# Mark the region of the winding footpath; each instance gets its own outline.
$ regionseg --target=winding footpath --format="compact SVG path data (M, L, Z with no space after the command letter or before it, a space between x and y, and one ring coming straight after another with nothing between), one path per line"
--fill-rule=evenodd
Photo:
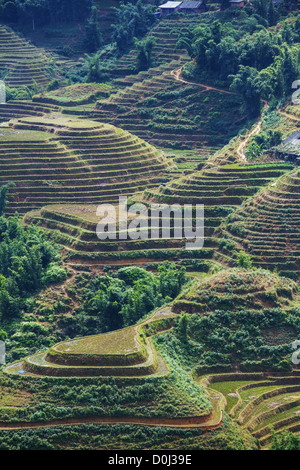
M173 77L177 80L183 83L201 87L205 91L213 90L222 93L235 95L236 93L226 90L206 85L207 84L202 84L185 80L181 77L182 71L182 67L170 72ZM238 156L241 162L248 161L245 154L245 150L248 143L251 138L259 133L261 129L261 116L258 123L252 131L248 135L240 144L237 150ZM267 108L268 104L265 100L264 103L264 110Z
M259 134L259 133L261 129L261 117L260 115L258 122L258 123L254 128L248 135L241 143L238 148L237 151L238 156L242 162L248 161L247 160L247 158L245 154L245 150L248 143L251 138L255 135ZM267 101L263 100L264 104L263 111L267 110L268 105Z
M181 66L181 68L171 71L170 74L178 81L195 86L198 86L204 89L203 91L210 91L208 90L219 91L217 92L228 94L235 95L235 93L227 90L221 89L204 84L193 82L188 81L181 78L182 68Z
M4 422L0 422L0 430L11 430L9 431L17 430L43 428L72 426L89 425L132 425L156 427L164 427L180 429L188 429L199 428L207 431L216 429L223 424L223 413L222 410L217 420L214 414L208 416L198 417L190 417L173 419L155 418L121 417L93 417L71 418L67 418L52 420L45 422L18 422L14 423Z
M246 155L245 154L245 150L248 143L252 136L253 137L255 135L259 134L259 133L261 129L261 118L260 118L258 123L255 127L248 135L245 140L242 141L237 149L237 153L240 160L243 161L247 161Z

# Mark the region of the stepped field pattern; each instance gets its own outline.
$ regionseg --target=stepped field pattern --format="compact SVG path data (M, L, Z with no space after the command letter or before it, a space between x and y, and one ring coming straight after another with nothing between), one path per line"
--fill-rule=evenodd
M173 15L157 20L142 39L154 41L148 70L137 68L138 41L122 55L112 58L115 44L101 45L100 71L106 83L88 83L86 58L65 50L65 57L50 49L38 47L8 25L0 25L0 77L17 95L0 105L0 337L6 339L10 361L0 370L0 428L4 436L16 436L45 431L47 444L54 438L51 433L72 426L73 436L66 438L66 448L73 448L72 438L82 431L83 448L154 449L158 442L162 449L269 449L284 430L300 438L300 364L290 359L299 336L300 276L300 179L299 158L288 158L281 143L299 129L300 105L282 100L261 103L260 116L250 118L242 95L225 80L214 80L200 69L199 80L186 73L197 63L196 48L191 58L181 42L221 12L212 5L204 15ZM119 196L127 196L128 205L141 204L150 210L151 205L193 205L191 224L196 225L195 205L204 204L204 247L186 251L186 237L163 239L97 239L98 205L112 205L120 215ZM13 310L14 302L8 293L10 272L19 279L26 269L24 253L12 260L9 245L18 231L16 219L29 235L28 253L40 232L50 246L38 245L43 252L39 267L44 274L36 291L15 294L23 297L20 312L11 326L3 308ZM104 311L113 317L122 301L128 310L117 311L123 323L111 331L105 326L97 330ZM269 129L282 141L253 155L257 136L263 138ZM105 23L107 40L115 13L106 6L100 20ZM77 24L77 33L82 40L87 31ZM35 342L38 334L49 336L36 346ZM146 272L149 277L149 290L142 282ZM150 443L144 443L143 427ZM73 332L79 324L83 334ZM181 289L175 290L181 274ZM125 279L117 277L125 269ZM236 42L240 39L237 27Z

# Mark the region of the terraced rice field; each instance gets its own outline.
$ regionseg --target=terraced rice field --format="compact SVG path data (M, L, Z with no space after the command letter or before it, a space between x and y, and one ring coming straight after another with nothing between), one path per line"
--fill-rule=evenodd
M184 238L180 239L171 238L167 239L162 238L158 239L139 239L139 240L127 238L118 241L112 238L105 240L98 240L96 233L96 229L97 223L101 220L96 218L96 206L88 205L74 208L68 205L45 206L40 210L27 213L24 219L26 223L39 223L48 230L50 230L57 241L65 246L69 257L75 260L91 262L103 266L106 262L113 263L121 263L126 260L126 263L133 264L139 261L144 264L150 261L169 259L179 259L183 262L196 257L209 261L213 254L211 248L204 248L197 253L187 252L184 249L186 241ZM146 221L151 229L151 217ZM204 271L209 269L209 266L203 266ZM129 228L131 220L129 216L128 223ZM116 213L119 209L116 205Z
M39 89L45 89L51 80L49 71L50 63L50 56L44 51L31 44L23 38L19 36L7 26L0 26L0 65L1 69L6 71L5 82L12 88L17 88L24 85L30 87L37 85Z
M7 27L0 26L0 67L5 70L5 81L11 87L27 86L42 91L30 101L12 101L0 107L0 186L11 182L16 184L9 189L7 214L22 213L25 224L39 224L62 248L64 266L69 266L72 281L77 279L76 272L94 273L131 265L144 265L155 271L162 260L172 260L192 271L189 276L194 278L174 301L133 326L111 332L65 340L35 354L28 352L4 369L5 377L29 380L80 378L122 384L146 381L174 380L184 394L168 405L177 418L159 419L161 403L156 403L146 417L107 415L94 417L95 423L214 428L222 425L224 411L246 432L259 440L261 448L268 448L272 439L272 427L278 432L287 429L299 435L300 398L299 369L295 368L286 374L282 372L237 373L197 376L212 371L288 370L283 361L272 363L278 348L288 348L297 335L296 321L277 330L271 321L263 332L253 319L248 330L231 315L256 315L277 309L286 318L291 311L296 316L299 303L299 258L300 222L299 217L300 171L291 164L270 155L269 163L249 164L245 152L251 138L267 126L261 117L249 133L244 127L247 122L240 96L230 91L184 80L181 75L182 67L190 59L185 51L176 47L180 35L194 28L200 22L197 16L162 20L147 35L155 39L152 68L136 74L136 48L115 62L108 72L113 80L110 85L88 84L74 85L50 92L44 92L51 79L60 77L59 65L67 66L64 60L35 47ZM112 204L120 216L119 195L129 196L128 203L159 204L205 204L204 248L188 252L185 237L166 239L133 239L121 237L101 241L96 237L97 207L100 203ZM48 295L53 301L65 294L68 298L63 315L71 322L77 314L79 302L67 281L53 288L48 286ZM196 325L203 319L213 326L216 314L232 319L233 327L219 323L220 327L207 332L207 336L216 331L216 337L206 343ZM264 358L245 359L235 344L247 337L250 349L255 350L250 333L252 326ZM286 133L299 122L298 108L288 107L280 113L284 124L269 116ZM27 422L25 427L83 424L86 418L75 418L69 421ZM249 254L257 270L236 268L240 250ZM185 330L185 341L180 334L185 315L176 321L177 314L187 312L187 324L194 317L195 331ZM162 332L167 336L167 342L159 348L159 338L151 339ZM0 423L0 427L16 429L25 423ZM168 354L168 344L174 345L174 357ZM41 315L34 320L47 324L47 320ZM67 338L63 331L54 341ZM194 210L191 217L195 228L196 214ZM236 137L241 129L248 135ZM175 356L182 353L182 363ZM195 391L195 381L202 388ZM42 298L43 307L47 308L47 302Z
M168 368L161 357L154 348L150 337L146 336L148 326L162 319L169 320L170 329L174 315L168 308L157 311L145 321L134 326L104 334L74 339L57 344L47 351L27 357L21 362L14 363L5 369L8 374L32 374L63 377L70 376L103 376L126 377L139 377L151 375L162 376L169 374Z
M228 270L224 270L204 280L194 282L188 290L177 297L173 304L172 310L177 313L184 311L191 313L200 313L205 314L210 310L223 309L226 305L230 305L231 311L247 308L258 310L265 307L272 308L278 307L289 308L293 302L299 300L297 285L294 281L287 279L281 278L275 274L261 269L250 271L233 268Z
M289 164L281 163L276 164L246 165L233 164L224 165L217 167L204 166L203 170L192 173L173 180L163 186L161 185L157 188L147 189L141 194L136 194L132 199L149 204L153 202L163 204L163 203L172 204L176 203L183 204L187 203L198 204L204 204L205 210L205 246L211 245L217 247L218 241L222 236L217 229L227 215L240 206L243 206L245 201L250 197L254 195L267 184L272 184L282 175L292 168ZM226 250L222 249L225 256L226 256ZM224 261L230 264L230 259Z
M258 166L227 165L216 168L206 167L202 170L173 180L169 183L133 195L129 202L141 202L150 207L151 203L163 204L188 203L205 205L205 225L204 229L205 241L204 247L197 255L200 259L209 260L214 256L216 260L234 265L230 251L227 252L218 229L227 215L271 181L276 181L279 176L290 170L291 165L278 163ZM66 246L72 256L82 259L87 258L96 259L100 262L109 259L125 259L132 260L142 258L158 259L167 256L170 260L179 257L192 258L197 254L184 251L186 240L172 238L168 240L160 239L132 240L128 239L119 241L108 239L104 241L97 240L95 232L98 221L95 216L96 206L90 205L82 206L76 209L71 206L44 206L40 211L28 213L25 219L27 223L32 222L37 223L54 232L58 241ZM152 227L150 218L147 226Z
M272 440L271 429L273 428L277 434L283 430L299 434L300 428L299 416L300 414L300 396L299 371L294 371L293 374L284 376L279 374L271 375L267 373L237 374L218 374L213 376L209 376L199 379L199 383L209 385L209 387L223 395L227 402L225 409L243 428L251 432L253 436L259 440L261 448L268 448Z
M145 185L157 184L162 179L164 172L172 167L172 162L166 158L162 152L127 132L109 125L88 121L81 121L74 119L63 119L58 116L46 118L24 118L12 124L11 130L4 127L2 133L8 137L0 142L1 183L15 182L16 187L12 190L8 208L9 212L23 212L58 202L73 203L112 202L118 200L119 194L130 194L145 187ZM33 138L38 134L39 140Z
M270 269L277 269L283 274L298 278L300 264L299 251L300 234L299 230L300 176L299 170L294 170L261 190L252 200L248 201L228 219L224 233L250 253L255 264Z
M147 36L149 37L153 37L155 41L153 52L153 62L155 66L157 66L169 63L175 60L180 62L182 64L190 59L186 51L181 49L177 49L176 45L181 34L185 33L194 27L199 23L200 18L196 15L193 19L184 17L178 19L165 19L154 26ZM113 78L117 76L121 77L135 72L136 66L136 49L134 49L122 57L114 64L109 68L109 72Z
M35 103L31 101L27 100L14 100L8 102L4 104L0 104L0 122L6 122L15 119L28 116L39 116L41 117L46 114L47 115L52 112L56 112L59 111L58 106L51 105L43 103Z
M78 84L67 86L33 96L33 102L38 105L50 104L51 105L59 107L66 106L78 106L92 102L101 97L108 97L114 89L110 85L94 83L82 83Z
M194 148L199 148L227 143L229 139L237 133L245 118L239 109L241 104L240 99L233 94L226 94L216 90L210 89L202 85L183 83L171 74L172 70L178 68L178 61L163 67L151 69L146 73L137 74L132 84L130 78L123 79L123 84L129 84L118 93L113 95L107 100L98 101L96 109L82 113L82 117L88 116L99 121L112 123L129 131L149 141L154 145L163 147ZM218 130L221 122L224 129L224 135L220 137ZM78 112L73 110L66 110L69 113Z

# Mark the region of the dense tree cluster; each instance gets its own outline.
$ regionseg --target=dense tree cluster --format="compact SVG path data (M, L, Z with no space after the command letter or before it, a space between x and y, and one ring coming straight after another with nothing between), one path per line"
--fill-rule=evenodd
M148 70L152 65L152 56L153 48L155 44L155 41L153 37L148 37L147 39L140 41L136 41L137 53L137 65L136 70L137 72L144 71Z
M120 53L124 53L129 48L134 45L134 39L143 37L151 26L154 24L155 20L154 12L155 8L150 4L142 0L138 0L136 4L128 3L121 3L120 8L115 9L116 15L116 19L113 25L112 41L115 42Z
M243 310L236 312L218 310L208 316L190 315L188 326L188 336L201 345L201 353L199 363L200 369L207 368L214 370L230 368L234 365L245 371L270 369L275 370L288 370L292 367L291 358L292 352L291 343L298 337L300 330L300 313L299 308L291 309L288 313L280 309L265 309L258 312L253 310Z
M65 22L83 21L89 14L93 3L92 0L0 0L0 17L3 21L10 22L31 22L34 30L36 25L41 25L49 23L54 24Z
M85 36L83 42L85 49L88 53L92 53L97 51L103 43L103 38L100 29L98 18L97 8L92 6L92 13L90 18L85 27Z
M45 235L41 230L34 226L26 227L21 225L17 216L6 218L2 215L0 218L0 320L8 322L21 314L24 304L24 300L32 293L43 286L51 282L56 282L66 275L63 268L59 268L59 273L54 269L55 263L59 261L59 254L51 242L47 241Z
M108 331L133 324L152 310L173 299L180 293L181 288L186 281L185 268L176 268L175 264L165 263L158 267L158 275L138 267L132 267L122 268L116 273L110 273L103 276L96 276L83 291L84 305L83 303L84 318L85 326L91 328L93 324L99 331Z
M262 2L258 0L254 3L255 8L238 12L239 18L239 26L237 23L236 12L223 12L224 17L214 21L202 24L179 40L178 46L185 46L195 62L197 67L193 70L194 76L198 75L204 78L218 78L229 84L232 90L242 95L245 101L250 116L259 115L261 98L268 99L275 97L281 97L286 94L290 94L293 81L298 78L300 63L298 48L300 40L300 19L289 21L284 21L280 28L273 30L267 28L277 23L279 13L274 8L273 1Z
M273 450L300 450L300 436L296 435L291 432L287 430L277 434L275 432L273 428L272 433L272 444L270 449Z
M80 304L72 316L59 318L58 328L63 338L96 334L113 330L134 324L153 310L172 300L179 294L182 287L187 281L185 268L177 268L174 263L165 262L157 268L159 273L155 274L139 267L124 267L115 272L110 271L104 275L93 275L86 273L76 277L76 294Z
M263 153L271 148L279 145L282 141L282 136L281 132L277 131L268 130L267 132L262 132L255 136L253 138L251 143L248 147L246 153L247 159L250 160L254 159Z

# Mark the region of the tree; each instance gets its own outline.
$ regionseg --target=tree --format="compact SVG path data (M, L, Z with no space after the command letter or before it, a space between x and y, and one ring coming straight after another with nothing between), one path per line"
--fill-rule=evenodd
M98 21L98 17L97 8L93 5L91 17L86 26L85 27L85 36L83 41L85 49L90 53L96 52L99 49L103 42L103 40Z
M155 7L149 4L145 4L142 0L138 0L136 4L128 3L121 3L119 8L114 9L116 16L116 22L112 25L113 31L112 36L112 40L116 43L119 53L122 54L132 46L134 45L134 39L143 37L154 23L155 19L154 13Z
M108 74L106 69L102 67L100 58L99 53L98 54L90 55L86 54L86 58L88 67L88 73L86 79L87 82L103 82L108 78Z
M250 255L246 254L245 252L241 250L238 254L238 267L246 269L251 269L252 267L252 261Z
M14 2L10 1L9 1L5 3L4 4L2 8L2 12L1 12L4 20L10 22L15 21L19 18L17 5Z
M136 41L136 46L138 51L137 54L137 63L136 68L137 72L144 71L148 70L152 65L152 58L153 48L155 44L155 41L153 37L150 37L145 40L141 41Z
M282 50L280 59L281 63L281 68L283 76L285 87L285 93L290 95L291 90L291 86L294 81L298 79L298 66L297 62L298 58L294 54L292 50L285 44Z
M4 214L7 203L8 193L10 187L15 187L15 184L13 183L9 183L5 185L3 185L0 189L0 217Z
M185 343L188 341L188 335L187 333L189 320L189 316L187 313L183 313L180 318L178 325L178 329L179 335L180 340Z
M272 441L271 450L300 450L300 437L295 435L291 432L287 431L287 430L277 434L275 433L274 428L271 429Z
M260 145L255 142L252 142L248 147L245 153L248 160L253 160L257 158L262 154L262 150L261 145Z
M32 22L32 28L34 32L35 30L36 17L41 14L44 9L45 11L45 9L47 5L47 0L25 0L21 5L22 10L23 9L24 13L30 17Z
M230 89L242 95L245 103L246 110L250 118L257 117L260 113L260 109L261 101L259 84L257 79L258 77L258 72L255 68L246 66L239 66L239 72L235 75L230 77L232 81Z

